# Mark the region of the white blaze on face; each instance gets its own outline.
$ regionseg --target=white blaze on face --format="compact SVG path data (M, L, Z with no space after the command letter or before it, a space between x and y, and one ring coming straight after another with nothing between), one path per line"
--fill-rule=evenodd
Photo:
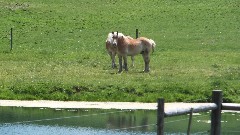
M113 46L117 46L117 37L113 37L113 41L112 42Z
M115 32L114 33L112 36L113 41L112 39L112 45L115 46L117 46L117 42L118 36L119 33Z

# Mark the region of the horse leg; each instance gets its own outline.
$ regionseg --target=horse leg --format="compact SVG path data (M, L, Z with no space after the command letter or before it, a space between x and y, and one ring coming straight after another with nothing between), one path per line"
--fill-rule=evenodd
M112 63L112 67L113 69L116 68L115 59L116 53L112 53L111 55Z
M149 72L150 70L149 66L150 60L149 53L144 53L142 54L145 64L145 68L144 72Z
M122 66L123 68L122 63L122 56L119 55L118 57L119 59L119 68L118 72L121 73L122 71Z
M125 56L123 57L124 61L124 67L125 71L128 71L127 62L127 56Z
M132 63L132 67L134 67L134 56L131 56Z
M111 65L113 69L116 67L115 60L115 56L116 54L114 52L108 51L108 53L111 59L112 63Z

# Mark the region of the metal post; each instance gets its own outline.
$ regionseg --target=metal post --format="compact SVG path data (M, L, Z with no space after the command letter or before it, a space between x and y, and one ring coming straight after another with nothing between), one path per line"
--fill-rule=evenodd
M213 90L212 93L212 102L216 104L217 106L217 108L213 110L212 109L211 118L211 135L221 135L221 116L222 100L222 91L220 90Z
M13 28L11 28L10 35L10 51L12 51L13 45Z
M138 38L139 34L138 29L136 29L136 40Z
M157 135L164 135L164 100L165 99L162 98L158 99L158 103L157 114Z
M188 126L187 135L190 135L190 133L192 122L193 108L191 108L190 112L191 110L189 117L189 121Z

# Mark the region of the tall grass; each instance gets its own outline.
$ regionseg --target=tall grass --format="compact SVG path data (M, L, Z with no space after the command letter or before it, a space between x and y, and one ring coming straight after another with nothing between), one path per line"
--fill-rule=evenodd
M0 74L0 99L38 99L63 100L108 101L131 101L154 102L160 97L164 97L167 102L181 101L190 102L203 102L210 101L211 89L221 89L224 93L224 102L239 102L240 87L239 83L240 77L239 45L240 27L240 13L238 0L213 0L209 1L201 0L183 1L185 0L155 1L135 0L131 1L91 0L48 1L44 0L26 0L12 1L2 0L0 4ZM112 31L119 31L134 37L136 27L140 30L140 36L145 36L154 39L157 44L155 53L151 54L150 73L142 73L144 65L141 55L136 57L136 67L130 67L128 72L117 74L117 69L111 69L111 63L105 49L105 41L108 33ZM9 52L9 36L10 28L13 28L13 50Z

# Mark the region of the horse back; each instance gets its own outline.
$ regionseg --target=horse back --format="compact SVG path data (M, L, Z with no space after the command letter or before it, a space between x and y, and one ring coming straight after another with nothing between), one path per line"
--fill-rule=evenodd
M144 37L141 37L137 38L137 39L142 41L145 45L150 46L151 46L151 42L148 38Z

